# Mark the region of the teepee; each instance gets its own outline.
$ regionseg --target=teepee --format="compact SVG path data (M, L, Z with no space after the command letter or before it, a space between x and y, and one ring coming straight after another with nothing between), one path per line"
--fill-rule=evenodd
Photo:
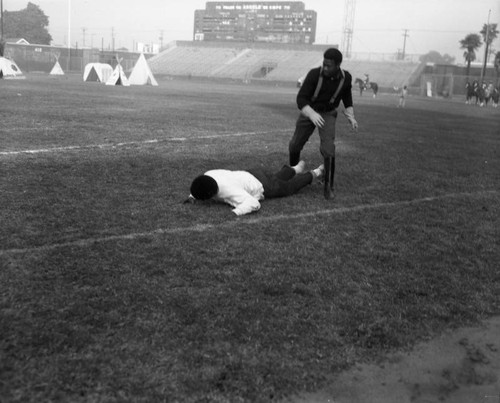
M114 70L112 74L106 82L106 85L117 85L130 86L130 84L127 78L121 65L122 58L117 58L118 63Z
M109 79L113 72L113 68L109 64L103 63L88 63L85 67L83 77L83 81L96 82L105 82Z
M0 78L9 79L24 79L25 77L22 72L13 60L8 59L4 57L0 57Z
M146 85L159 86L149 66L143 53L142 52L134 67L130 75L128 80L131 85Z
M58 60L58 58L56 55L56 61L52 69L49 74L52 75L64 75L64 71L62 69Z

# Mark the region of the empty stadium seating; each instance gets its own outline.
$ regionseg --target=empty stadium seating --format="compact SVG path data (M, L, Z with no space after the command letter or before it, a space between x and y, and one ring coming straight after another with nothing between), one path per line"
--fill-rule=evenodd
M215 47L194 47L174 46L156 56L149 59L148 62L154 74L158 74L192 76L198 76L203 77L210 76L211 71L216 69L236 56L238 52L234 49Z
M148 62L154 74L159 75L225 78L245 81L252 80L263 80L289 82L296 83L299 78L304 76L312 67L320 66L322 62L324 47L316 46L301 49L272 47L261 47L250 44L228 44L208 43L198 44L194 42L177 42L161 53L152 58ZM353 81L357 78L365 79L365 73L370 75L370 81L377 82L380 88L390 88L408 83L421 64L414 62L396 61L344 60L343 68L349 71L353 77Z
M365 79L365 74L369 74L370 81L375 82L381 87L385 87L390 88L395 87L400 87L405 84L408 84L414 71L418 68L420 64L416 63L396 61L360 61L362 60L352 61L346 60L343 64L343 68L349 71L353 77L353 82L356 78Z

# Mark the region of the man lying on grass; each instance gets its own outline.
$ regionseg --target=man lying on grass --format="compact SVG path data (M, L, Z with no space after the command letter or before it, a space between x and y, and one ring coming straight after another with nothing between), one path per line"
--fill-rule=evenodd
M240 170L236 171L221 169L207 171L193 180L190 190L191 194L185 203L193 203L197 201L214 200L229 204L234 207L233 212L238 216L250 213L260 209L260 200L274 198L290 196L297 192L304 187L312 183L313 179L324 175L324 165L305 173L305 161L300 161L297 165L292 167L285 164L279 172L271 174L261 169Z

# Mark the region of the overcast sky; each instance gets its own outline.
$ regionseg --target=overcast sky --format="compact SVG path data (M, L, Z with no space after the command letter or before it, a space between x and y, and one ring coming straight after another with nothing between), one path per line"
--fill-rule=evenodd
M424 54L431 50L447 53L461 61L463 52L457 43L469 33L478 33L487 21L490 9L490 23L497 23L500 28L500 0L356 0L354 29L352 51L357 52L393 53L403 49L404 32L407 28L406 53ZM195 9L205 9L206 0L30 0L38 5L49 18L49 31L55 44L67 46L69 37L72 46L102 46L109 48L113 33L115 38L115 48L124 47L131 49L134 43L159 43L162 35L164 44L174 40L192 40ZM341 44L345 0L304 0L306 8L318 11L316 43L327 44ZM6 11L15 11L26 8L28 0L2 0ZM492 44L495 49L500 50L500 38ZM482 58L481 50L478 56ZM68 36L69 25L71 29Z

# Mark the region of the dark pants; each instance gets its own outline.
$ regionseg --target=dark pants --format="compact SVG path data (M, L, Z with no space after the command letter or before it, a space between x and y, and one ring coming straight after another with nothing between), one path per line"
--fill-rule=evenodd
M300 153L314 131L316 127L310 119L300 114L297 120L294 134L289 144L290 165L294 166L300 161ZM334 110L329 112L320 113L325 122L324 126L322 128L318 128L320 139L320 152L323 158L335 157L335 125L338 111Z
M294 194L304 187L312 182L313 176L311 172L296 174L294 169L289 166L284 165L280 171L274 174L270 174L259 168L247 170L262 183L264 190L264 197L268 199L271 198L276 198L289 196Z

